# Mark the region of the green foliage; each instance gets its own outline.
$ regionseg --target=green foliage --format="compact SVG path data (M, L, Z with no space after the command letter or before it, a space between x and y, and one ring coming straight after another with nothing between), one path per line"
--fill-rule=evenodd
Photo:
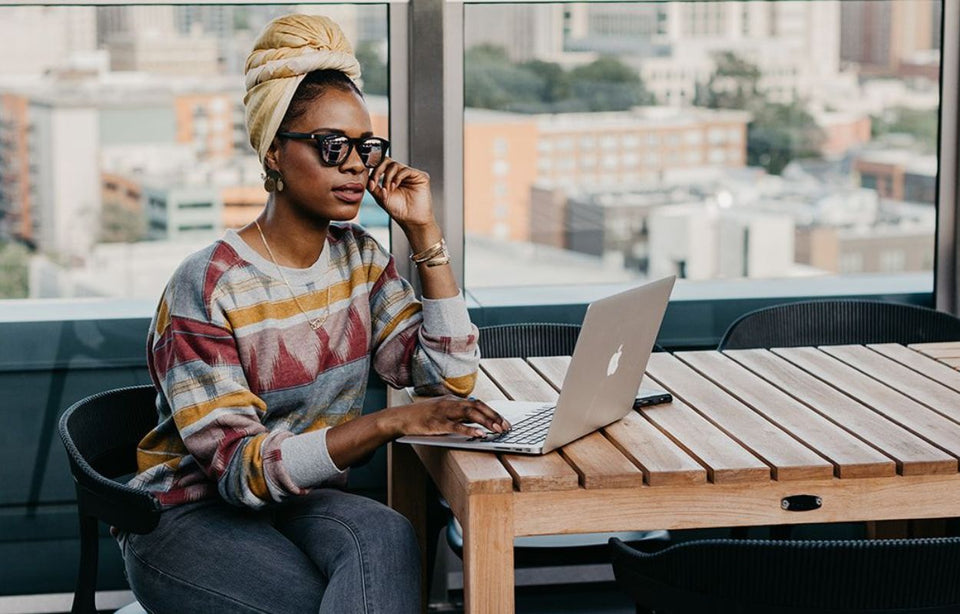
M611 57L602 57L589 64L567 71L558 64L536 60L516 64L510 60L505 49L491 45L478 45L466 51L465 58L465 104L469 107L532 113L552 112L603 111L626 110L634 106L652 103L654 98L648 94L637 71Z
M127 242L136 242L144 239L146 234L146 222L143 213L139 211L133 211L115 202L103 202L100 217L101 222L100 237L100 242L106 243Z
M541 101L541 94L545 88L545 80L530 69L512 63L503 48L490 45L481 45L469 49L465 55L465 85L464 93L466 106L498 110L515 110Z
M30 253L28 249L20 243L9 242L0 242L0 299L28 298L28 264Z
M825 136L810 114L798 103L789 104L767 103L755 111L753 120L748 127L747 161L750 166L763 166L770 174L778 175L792 159L817 157Z
M912 136L925 152L932 153L937 152L939 123L938 115L936 109L922 110L903 107L895 107L885 111L882 117L872 117L872 136L879 137L889 134L906 134Z
M377 49L375 42L371 41L363 41L355 51L355 55L361 67L364 93L375 95L388 95L388 68Z
M698 87L694 101L694 105L717 109L748 109L755 104L758 98L763 98L758 89L758 84L762 74L758 67L750 63L731 52L721 52L715 57L716 69L705 86Z
M759 82L762 75L759 68L731 52L722 52L715 57L716 69L707 82L697 88L694 104L715 109L728 109L749 111L753 116L748 126L747 147L747 163L752 166L761 166L776 176L793 159L819 156L819 150L825 136L801 102L797 101L787 104L771 102L765 93L759 90Z

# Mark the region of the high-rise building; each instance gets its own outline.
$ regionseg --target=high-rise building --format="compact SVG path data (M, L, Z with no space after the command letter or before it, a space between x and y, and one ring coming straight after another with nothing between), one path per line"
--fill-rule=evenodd
M918 52L939 48L940 2L932 0L915 0L908 2L879 2L863 0L848 0L842 3L841 20L843 35L841 45L841 59L858 63L863 71L886 75L897 74L902 64L909 61Z
M481 44L488 44L503 47L513 61L525 61L535 59L554 60L563 53L565 16L575 5L547 4L499 4L495 5L466 5L464 12L464 45L466 49Z
M19 52L0 54L0 78L28 75L37 76L52 68L61 66L76 54L94 52L97 47L96 9L92 7L32 7L14 6L0 6L0 36L5 48ZM42 45L36 40L37 32L43 32Z

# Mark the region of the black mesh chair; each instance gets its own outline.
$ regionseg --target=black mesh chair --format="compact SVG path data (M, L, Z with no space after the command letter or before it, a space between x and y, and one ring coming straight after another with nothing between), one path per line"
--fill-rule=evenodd
M516 567L543 567L563 565L608 563L607 542L613 535L635 544L643 541L669 539L669 532L661 530L615 533L605 533L527 537L516 539L514 553ZM580 331L580 325L556 323L526 323L499 325L479 328L479 343L483 358L506 358L536 356L564 356L572 354ZM451 515L448 520L445 534L447 542L453 552L459 557L463 557L463 534L459 522Z
M610 540L613 567L618 586L636 602L638 613L688 613L793 614L806 613L831 614L924 612L942 614L960 612L960 537L900 540L781 541L716 539L685 542L663 548L636 549L618 540Z
M761 309L745 314L730 325L721 340L718 349L741 349L875 343L915 343L960 340L960 319L950 314L922 307L897 303L859 300L823 300L788 303Z
M98 520L126 532L141 534L148 533L156 527L160 516L160 505L153 494L124 485L124 480L136 472L136 451L139 441L156 425L157 417L155 406L156 391L152 384L111 390L93 395L79 401L66 410L59 421L59 433L68 454L71 470L76 483L77 503L80 526L80 564L72 610L72 614L95 614L99 535ZM125 614L145 611L137 604L131 604L119 610Z

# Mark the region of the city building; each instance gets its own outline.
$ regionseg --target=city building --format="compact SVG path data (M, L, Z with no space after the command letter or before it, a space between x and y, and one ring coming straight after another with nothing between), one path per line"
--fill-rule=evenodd
M510 240L526 241L531 238L530 190L537 181L568 188L606 189L656 180L673 170L709 167L741 167L745 165L747 112L642 107L626 112L575 114L536 114L528 115L467 109L465 117L464 195L465 227L468 232Z
M759 211L725 210L714 203L707 202L698 204L672 205L657 208L649 215L649 277L655 278L673 274L685 279L792 277L802 270L794 264L794 224L789 215Z
M75 55L92 52L97 49L97 33L96 8L88 6L72 6L54 11L37 11L35 7L23 6L6 6L0 19L0 38L5 48L18 51L11 53L0 53L0 81L14 80L18 78L35 76L60 65L67 59ZM43 44L37 44L37 32L43 32Z
M854 161L854 170L859 176L861 186L876 190L880 197L894 200L933 204L936 198L938 163L937 157L932 155L921 155L909 150L887 150L865 151L857 155Z
M117 33L108 39L106 45L109 52L111 69L115 71L134 71L174 77L195 76L214 76L219 74L219 52L217 40L200 32L196 32L186 35L154 30L149 30L143 33Z
M840 58L845 61L858 63L861 74L891 76L900 74L905 65L913 64L916 53L940 48L939 38L941 14L941 3L933 0L914 0L910 2L877 2L866 0L846 0L839 3L842 27L844 34L840 50Z
M148 240L187 241L211 241L223 233L223 205L218 188L201 185L178 185L167 178L156 178L149 184L145 184L143 190L147 223L147 236Z

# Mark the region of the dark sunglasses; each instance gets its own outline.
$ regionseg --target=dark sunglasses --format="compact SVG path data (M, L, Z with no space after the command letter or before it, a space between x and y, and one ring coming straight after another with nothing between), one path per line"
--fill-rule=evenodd
M362 162L368 168L373 169L382 163L389 147L389 142L385 139L378 137L368 137L352 138L339 134L321 134L294 132L278 132L277 137L305 140L314 140L320 156L320 161L323 165L332 167L342 165L355 147Z

